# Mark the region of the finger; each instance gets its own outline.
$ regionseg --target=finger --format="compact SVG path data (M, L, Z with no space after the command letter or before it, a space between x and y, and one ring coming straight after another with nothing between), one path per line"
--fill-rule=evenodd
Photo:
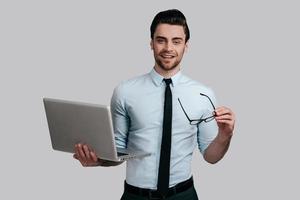
M231 112L227 109L223 107L219 107L221 108L217 108L215 111L216 115L220 115L229 113Z
M233 116L231 116L227 114L225 115L217 116L216 115L215 120L223 120L234 121L234 120Z
M90 153L90 155L93 161L96 162L98 161L98 157L94 149L88 146Z
M81 154L79 152L80 146L79 148L80 145L79 144L81 143L75 145L75 153L74 157L78 160L79 160L79 161L83 167L84 165L85 167L85 162L84 158L82 158Z
M93 152L94 152L93 148L87 145L88 149L90 153Z
M98 160L98 158L95 152L91 151L93 152L90 152L91 157L94 162L97 162Z
M86 157L84 153L84 151L82 147L82 144L78 144L78 151L80 158L81 161L85 163L86 163Z
M75 149L74 149L77 159L81 160L80 159L80 157L78 149L78 144L75 144Z
M214 118L217 120L233 120L232 116L231 116L227 114L219 116L217 116Z
M233 122L230 120L216 120L218 124L230 125L228 126L233 127Z
M232 111L229 109L225 107L219 107L221 108L217 108L215 111L216 116L219 116L227 114L232 115L233 115Z
M73 154L73 158L78 160L78 158L77 154Z
M83 149L87 160L88 162L91 158L90 157L90 153L89 149L87 145L83 145Z

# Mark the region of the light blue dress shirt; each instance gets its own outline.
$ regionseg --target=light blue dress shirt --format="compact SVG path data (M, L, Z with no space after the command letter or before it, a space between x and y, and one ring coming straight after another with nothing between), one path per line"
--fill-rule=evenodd
M166 86L162 76L157 73L153 67L151 72L123 82L115 88L111 101L111 107L115 136L116 146L120 148L127 148L134 151L143 151L151 153L151 156L127 161L126 174L126 182L131 185L142 188L156 189L157 185L162 133L164 104L164 95ZM203 93L209 96L216 106L216 99L212 90L198 82L185 76L180 71L171 77L172 81L171 88L173 101L172 134L171 154L170 169L170 187L191 177L191 167L192 153L197 145L202 154L217 134L218 129L215 119L207 123L203 122L199 125L191 125L185 115L178 101L179 98L190 119L198 119L204 116L212 113L213 109L208 99L199 93Z

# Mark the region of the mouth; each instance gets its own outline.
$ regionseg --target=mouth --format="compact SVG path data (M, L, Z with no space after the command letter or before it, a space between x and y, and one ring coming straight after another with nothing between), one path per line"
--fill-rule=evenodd
M175 56L174 55L166 54L161 54L160 56L164 59L173 59Z

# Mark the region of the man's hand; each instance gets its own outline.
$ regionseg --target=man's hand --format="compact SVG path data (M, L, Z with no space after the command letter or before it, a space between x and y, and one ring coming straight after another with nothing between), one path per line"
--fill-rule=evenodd
M220 137L226 140L227 139L231 138L231 137L233 133L235 122L235 116L233 112L228 108L223 106L224 107L220 107L215 110L215 117L217 124L219 128L219 137Z
M101 165L100 160L97 156L95 151L88 146L89 145L79 143L75 145L75 154L72 156L76 159L79 160L82 165L82 166L86 167L91 166L97 166Z
M222 158L228 150L233 133L235 121L235 116L234 114L229 108L225 107L218 107L215 111L215 119L217 123L219 129L217 137L210 144L205 151L204 155L204 159L208 162L212 164L216 163L217 162L222 159Z

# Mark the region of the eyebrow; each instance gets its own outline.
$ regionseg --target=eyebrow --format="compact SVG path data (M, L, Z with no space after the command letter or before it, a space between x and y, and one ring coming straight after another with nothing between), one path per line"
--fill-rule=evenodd
M183 40L183 38L179 37L174 37L176 38L172 38L172 40Z
M173 40L171 41L178 40L182 40L183 42L183 38L179 37L175 37L171 39ZM162 36L158 36L154 39L162 39L167 40L167 38Z

